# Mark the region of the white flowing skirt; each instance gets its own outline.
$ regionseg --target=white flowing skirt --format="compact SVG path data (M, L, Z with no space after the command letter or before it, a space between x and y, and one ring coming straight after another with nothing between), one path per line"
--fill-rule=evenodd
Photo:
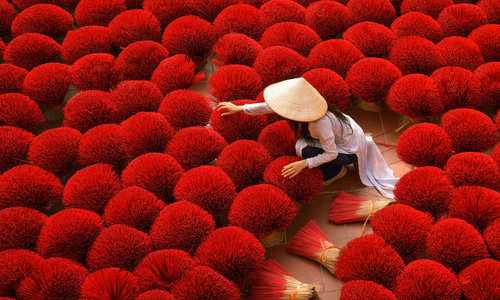
M367 186L375 187L384 198L394 199L394 188L399 179L394 176L393 170L389 168L383 156L372 138L372 137L362 135L358 137L357 140L355 149L343 149L341 144L336 146L339 153L350 154L356 154L358 161L359 175L362 183ZM302 149L307 146L311 146L321 148L320 142L308 142L301 138L296 143L296 149L297 155L301 156Z

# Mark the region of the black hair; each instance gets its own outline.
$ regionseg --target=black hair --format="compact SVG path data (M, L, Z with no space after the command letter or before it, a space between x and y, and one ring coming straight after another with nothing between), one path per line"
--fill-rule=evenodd
M288 120L288 122L294 131L297 138L303 138L309 141L314 140L309 131L307 122L300 122ZM347 127L352 131L352 127L346 115L343 113L332 104L328 102L328 111L332 113L339 120L343 126L342 125L342 130Z

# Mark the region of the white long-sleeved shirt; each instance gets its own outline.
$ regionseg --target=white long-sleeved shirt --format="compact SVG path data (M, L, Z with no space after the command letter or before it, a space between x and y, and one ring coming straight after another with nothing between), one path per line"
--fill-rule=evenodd
M298 139L295 149L298 156L301 157L301 153L303 148L309 145L322 148L324 152L314 157L306 159L307 164L309 168L313 168L333 160L337 158L339 152L337 149L336 136L340 137L344 134L351 132L351 129L343 125L330 111L322 118L307 125L311 136L316 140L307 142L305 139ZM247 104L243 105L243 111L250 115L266 114L273 113L272 111L266 103L256 103L254 104Z
M309 168L313 168L337 158L338 153L352 154L356 154L358 159L359 175L362 183L368 186L374 186L385 198L394 198L393 191L398 180L394 175L392 170L388 167L383 156L371 137L367 137L360 126L350 117L345 115L349 122L350 128L337 119L333 113L328 112L325 116L318 120L308 124L308 128L311 135L315 140L311 141L300 138L296 144L296 151L298 156L301 157L302 149L307 146L319 147L323 149L323 153L314 157L306 159L307 164ZM243 105L243 111L250 115L274 113L265 102Z

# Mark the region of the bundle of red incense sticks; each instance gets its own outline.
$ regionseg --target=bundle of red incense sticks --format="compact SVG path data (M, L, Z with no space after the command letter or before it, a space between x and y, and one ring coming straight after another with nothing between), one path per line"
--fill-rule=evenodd
M317 291L313 285L304 283L296 279L290 274L275 260L270 259L263 263L259 269L254 275L251 293L249 300L307 300L312 299L317 296Z
M339 255L340 249L331 243L318 225L315 220L311 220L301 229L296 233L287 246L287 252L308 258L321 264L333 274L335 274L336 263Z
M395 202L394 200L369 200L347 193L340 191L335 196L330 209L329 220L336 224L341 224L355 222L363 222L372 217L376 212L389 205Z
M335 246L328 240L316 221L312 220L296 233L287 246L287 252L308 258L319 263L327 269L340 280L344 281L361 280L367 280L376 282L390 288L394 286L396 278L400 274L404 267L404 262L397 252L379 236L375 234L371 234L363 235L350 241L341 249Z

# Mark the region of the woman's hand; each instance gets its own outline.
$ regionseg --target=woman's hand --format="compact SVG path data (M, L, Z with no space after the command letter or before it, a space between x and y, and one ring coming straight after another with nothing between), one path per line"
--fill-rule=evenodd
M282 174L283 176L288 178L292 178L299 174L301 171L307 167L307 163L306 160L299 160L301 161L294 162L287 165L282 169Z
M221 116L225 116L230 115L243 111L242 107L236 105L230 102L222 102L220 103L219 103L216 109L219 110L224 110L227 112L223 112L221 115Z

